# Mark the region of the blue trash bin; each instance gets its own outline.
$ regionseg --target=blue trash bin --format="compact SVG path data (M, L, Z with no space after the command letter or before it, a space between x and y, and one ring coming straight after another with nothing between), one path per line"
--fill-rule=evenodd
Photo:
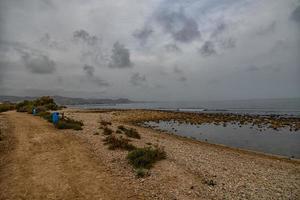
M52 121L55 126L58 122L59 120L59 113L58 112L54 112L53 114L52 112Z

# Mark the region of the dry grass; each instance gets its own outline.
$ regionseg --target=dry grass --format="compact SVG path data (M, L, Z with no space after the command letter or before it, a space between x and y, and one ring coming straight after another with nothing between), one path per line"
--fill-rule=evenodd
M119 137L119 138L113 135L110 135L108 136L103 140L105 145L108 145L110 150L121 149L128 150L130 150L128 151L133 150L137 148L133 145L129 143L131 141L125 138L121 137Z

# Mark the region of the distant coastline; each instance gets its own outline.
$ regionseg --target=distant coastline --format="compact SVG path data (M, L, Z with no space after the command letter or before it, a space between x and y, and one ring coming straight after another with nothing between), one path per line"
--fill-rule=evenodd
M126 98L109 99L109 98L102 99L94 98L75 98L59 96L51 96L57 104L64 105L74 105L93 104L108 104L112 105L117 104L136 103L135 101L130 100ZM37 98L38 97L26 96L0 96L0 102L10 102L14 103L19 102L26 100L33 100Z

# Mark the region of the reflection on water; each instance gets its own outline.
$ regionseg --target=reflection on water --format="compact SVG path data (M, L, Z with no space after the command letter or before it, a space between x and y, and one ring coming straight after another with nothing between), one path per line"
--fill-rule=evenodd
M210 143L221 144L228 146L263 152L266 153L275 154L290 157L300 158L300 131L294 132L290 132L289 129L283 129L275 130L268 128L264 128L262 129L255 126L245 125L241 126L232 124L226 124L226 126L220 125L208 124L194 125L186 123L179 123L175 121L163 121L155 122L152 121L143 123L145 126L149 126L156 129L163 130L182 136L193 138L202 141L206 141Z

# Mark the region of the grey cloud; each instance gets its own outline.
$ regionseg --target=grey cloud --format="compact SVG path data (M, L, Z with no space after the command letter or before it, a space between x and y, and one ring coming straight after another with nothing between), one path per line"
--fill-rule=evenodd
M272 22L262 27L257 31L257 35L267 35L271 33L275 33L274 32L276 28L277 22L275 21Z
M175 66L173 70L174 72L174 73L178 74L182 74L184 72L176 66Z
M146 76L144 75L139 74L141 73L134 73L131 77L130 82L132 85L137 86L142 85L145 81L146 83Z
M16 42L0 41L1 47L1 51L11 52L15 52L21 57L21 61L26 67L30 72L38 74L49 74L53 73L56 69L56 63L46 55L43 54L43 53L36 49L29 47L25 44L24 43Z
M0 40L0 51L4 51L7 52L12 50L15 51L22 56L23 55L26 53L35 54L40 54L42 53L38 50L31 47L30 47L24 43L18 42L14 42L2 40Z
M53 2L52 0L42 0L41 3L40 7L43 9L56 9L56 7Z
M200 53L204 56L208 56L215 55L216 53L215 47L214 43L210 41L206 41L203 45L199 50Z
M262 66L250 65L245 68L246 73L247 72L252 72L263 71L267 71L276 73L280 72L280 65L269 64L267 65L260 65Z
M156 18L159 24L163 27L164 31L171 34L174 39L174 40L187 43L195 40L196 39L200 38L201 35L199 29L198 31L198 26L197 22L193 19L188 17L184 14L183 10L181 10L177 12L168 12L164 10L158 13Z
M62 44L62 43L55 40L49 35L51 34L45 33L47 34L43 35L39 41L41 44L48 48L52 49L61 50L65 50L67 49L65 45Z
M211 37L213 37L213 38L218 36L224 32L227 28L227 26L224 22L220 22L219 24L218 22L216 29L212 32Z
M94 83L101 87L106 87L111 85L107 82L108 81L103 80L98 77L93 77L93 79L91 79L93 83Z
M182 82L188 81L187 80L187 78L185 76L181 76L178 80Z
M148 39L151 35L153 32L152 28L148 27L144 27L144 28L140 30L136 30L133 34L134 37L139 40L141 45L147 44L146 43Z
M87 76L93 76L95 71L95 68L92 66L88 65L84 65L83 69L85 72Z
M188 42L192 41L196 38L200 36L200 32L199 32L197 23L192 19L187 19L183 26L181 30L173 34L174 39L175 39L182 42Z
M94 75L95 71L95 68L92 66L88 65L84 65L83 68L84 71L86 76L88 79L90 81L101 87L106 87L111 85L106 81Z
M118 42L117 42L115 43L114 43L112 51L111 60L108 66L111 68L127 68L132 67L133 63L132 65L130 58L130 53L129 49L125 48L126 47L122 44Z
M259 68L258 67L254 65L249 65L251 66L246 67L246 71L252 72L259 71Z
M225 49L229 49L237 47L236 46L236 39L232 38L222 38L219 43L220 43L220 46Z
M26 67L26 68L30 70L30 72L38 74L49 74L53 73L56 69L55 67L56 63L47 56L45 55L35 55L27 53L24 53L22 56L22 60L24 63Z
M99 38L97 36L93 35L91 35L86 31L82 29L80 30L74 31L73 36L74 41L80 41L85 43L89 45L96 45L98 42Z
M292 12L291 17L292 20L298 23L300 23L300 5Z
M0 61L0 83L2 83L5 76L5 72L7 63L3 61Z
M187 79L185 75L184 76L184 71L179 68L177 67L179 66L175 66L173 69L174 73L178 75L179 76L178 80L182 82L188 81L187 80Z
M181 51L181 49L175 44L168 44L164 46L167 52L176 53L180 53Z
M103 65L103 64L108 62L107 52L106 54L104 50L103 50L101 37L96 36L91 34L86 31L81 29L81 30L74 31L73 36L73 41L78 44L78 43L82 45L80 50L81 56L80 58L82 62L90 62L97 65Z
M63 77L59 76L57 78L58 83L62 84L63 82Z

